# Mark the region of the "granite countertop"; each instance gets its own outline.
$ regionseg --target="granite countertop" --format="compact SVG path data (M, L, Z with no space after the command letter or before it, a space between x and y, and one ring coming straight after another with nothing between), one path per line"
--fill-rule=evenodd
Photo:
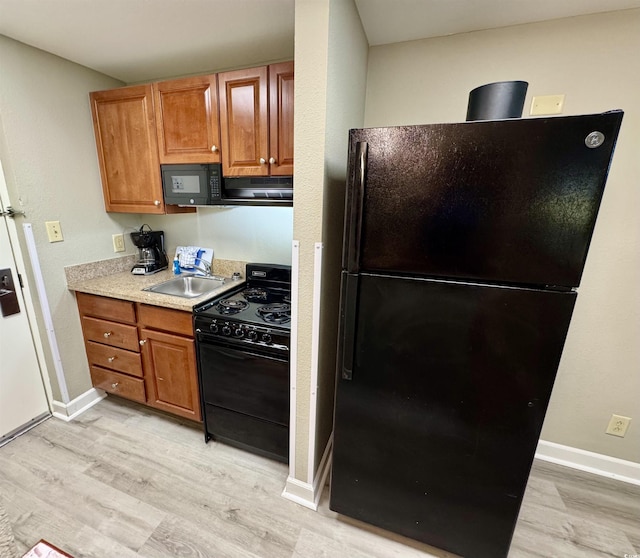
M134 255L125 257L65 267L68 290L109 297L191 312L194 306L211 298L211 293L194 298L186 298L141 290L175 277L171 270L164 270L151 275L133 275L130 270L135 260ZM244 281L246 262L226 260L213 260L212 265L212 274L231 278L234 272L240 272L242 277L242 281L230 280L216 292L215 297L239 286Z

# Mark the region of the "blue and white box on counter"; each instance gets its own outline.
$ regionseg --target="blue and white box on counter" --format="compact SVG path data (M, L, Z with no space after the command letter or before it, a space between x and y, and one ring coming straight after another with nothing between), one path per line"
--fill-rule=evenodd
M199 275L205 275L205 271L195 268L210 268L213 260L213 250L209 248L205 248L190 246L177 246L174 260L178 259L181 272Z

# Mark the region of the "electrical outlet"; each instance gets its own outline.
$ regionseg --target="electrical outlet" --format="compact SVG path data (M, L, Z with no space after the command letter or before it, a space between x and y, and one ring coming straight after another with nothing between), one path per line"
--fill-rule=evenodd
M631 420L631 418L623 416L613 414L606 429L606 433L612 435L620 437L624 437L625 436Z
M48 237L50 243L63 241L64 240L61 229L60 222L58 221L49 221L44 223L47 231Z
M113 234L112 237L113 246L114 252L121 252L125 251L124 236L123 234Z

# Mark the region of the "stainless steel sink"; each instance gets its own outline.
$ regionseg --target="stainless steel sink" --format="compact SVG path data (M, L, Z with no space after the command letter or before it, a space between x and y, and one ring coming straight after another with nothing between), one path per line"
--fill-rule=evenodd
M142 289L143 291L147 291L187 298L193 298L208 294L212 294L226 283L226 278L217 276L208 277L188 275L185 275Z

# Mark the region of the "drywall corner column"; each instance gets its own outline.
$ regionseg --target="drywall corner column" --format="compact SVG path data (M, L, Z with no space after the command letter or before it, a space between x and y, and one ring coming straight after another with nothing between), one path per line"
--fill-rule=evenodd
M312 306L314 287L315 244L322 240L325 129L326 121L326 92L329 10L330 0L295 0L295 114L294 137L296 188L293 222L293 237L299 244L297 317L296 332L297 342L295 418L295 469L290 471L289 477L308 484L309 456L310 399L311 389L313 317Z

